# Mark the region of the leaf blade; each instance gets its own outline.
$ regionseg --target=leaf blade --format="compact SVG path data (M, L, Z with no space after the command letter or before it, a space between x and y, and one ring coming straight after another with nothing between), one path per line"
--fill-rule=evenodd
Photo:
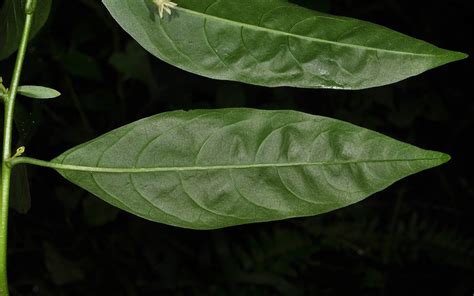
M333 16L309 10L280 0L206 1L181 0L171 16L163 19L156 18L155 8L147 2L134 0L121 1L103 0L104 4L118 23L149 52L168 63L187 71L211 78L236 81L265 86L289 86L311 88L361 89L393 83L421 73L427 70L465 57L466 55L441 49L424 42L373 24L348 18Z
M18 87L17 92L22 95L26 97L37 99L50 99L55 98L60 96L61 94L60 92L54 89L48 87L32 85L23 85Z
M113 205L146 219L175 226L198 229L210 229L242 224L314 215L333 210L359 201L406 176L440 164L448 160L446 154L423 150L376 133L341 121L292 111L265 111L250 109L222 109L168 112L144 119L115 130L64 153L52 161L66 165L77 165L94 169L96 171L72 171L57 169L64 177Z

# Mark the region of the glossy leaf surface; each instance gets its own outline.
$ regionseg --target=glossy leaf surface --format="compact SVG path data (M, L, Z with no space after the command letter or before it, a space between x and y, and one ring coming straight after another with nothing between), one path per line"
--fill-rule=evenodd
M450 157L442 153L423 150L387 137L375 132L340 121L293 111L265 111L250 109L222 109L169 112L143 119L115 130L70 150L57 157L53 162L82 167L74 170L58 170L64 177L113 205L146 219L177 226L196 229L212 229L235 225L319 214L349 205L361 200L406 176L445 162Z
M18 49L23 30L25 19L25 5L26 1L22 0L5 0L0 12L0 61L8 57ZM48 18L51 7L51 0L37 0L35 15L30 35L30 39L34 37L46 22Z
M393 83L441 65L463 58L465 54L448 51L377 25L362 21L320 13L280 0L177 0L178 7L161 20L152 1L136 0L102 0L118 23L149 52L168 63L193 73L216 79L230 80L265 86L289 86L311 88L361 89Z
M61 95L61 93L54 89L42 86L30 85L24 85L18 87L18 93L22 95L30 98L39 99L48 99L55 98Z

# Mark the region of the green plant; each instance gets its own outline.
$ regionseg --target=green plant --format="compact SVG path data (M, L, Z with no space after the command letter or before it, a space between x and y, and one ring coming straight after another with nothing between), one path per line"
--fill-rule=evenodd
M44 88L18 86L29 33L37 31L46 19L50 1L38 1L35 19L33 15L36 1L29 0L23 8L21 1L6 1L0 15L8 22L25 22L18 25L0 27L0 58L12 53L21 39L12 81L8 90L3 85L0 89L5 107L2 167L1 263L3 279L0 290L6 293L6 226L11 168L16 164L26 163L53 168L68 179L114 205L144 218L182 227L201 229L210 229L240 224L318 214L354 203L406 176L440 164L450 159L444 154L420 149L341 121L290 111L269 111L238 109L179 111L161 114L125 126L66 152L50 162L22 157L23 148L11 157L13 108L17 93L39 98L48 98L58 94ZM465 55L440 49L428 44L378 26L355 20L321 14L281 1L177 1L179 5L161 18L153 2L138 0L117 1L105 0L104 4L122 27L146 49L164 61L191 72L217 79L233 80L265 86L286 86L316 88L360 89L392 83L440 65L465 57Z

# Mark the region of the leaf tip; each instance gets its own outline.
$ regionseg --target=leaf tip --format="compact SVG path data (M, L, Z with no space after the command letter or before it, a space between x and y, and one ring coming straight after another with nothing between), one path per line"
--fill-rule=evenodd
M450 155L445 153L441 153L440 155L440 159L441 163L439 164L443 164L449 162L451 160L451 156Z
M434 167L439 166L448 162L451 160L451 156L448 154L441 152L434 152L434 154L432 154L432 166L430 167Z
M456 60L462 60L468 58L469 56L468 54L461 52L454 52L454 57L456 57Z
M461 52L454 51L450 51L448 55L446 55L446 63L454 62L457 61L465 59L469 57L469 55L465 53Z

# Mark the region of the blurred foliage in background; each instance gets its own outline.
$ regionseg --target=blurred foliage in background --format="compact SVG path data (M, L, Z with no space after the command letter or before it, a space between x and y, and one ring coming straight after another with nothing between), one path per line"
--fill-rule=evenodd
M472 295L474 291L474 231L471 225L474 208L473 146L472 139L474 104L472 97L473 58L442 67L394 85L361 91L310 90L283 88L266 88L222 81L214 81L181 71L150 56L117 26L99 0L77 0L73 1L53 1L53 9L48 23L29 48L22 82L49 86L60 90L64 96L50 101L18 100L15 118L17 129L16 146L26 145L28 155L49 160L67 149L122 125L152 114L179 109L235 107L251 107L269 109L290 109L337 118L372 129L417 146L450 153L453 159L446 165L408 178L356 205L316 217L236 227L214 231L193 231L152 223L113 208L64 180L52 171L33 167L15 168L9 243L9 275L12 295L213 295L403 295L409 292L424 295ZM449 2L376 0L294 0L299 4L330 13L354 17L374 22L443 47L473 54L473 1L455 0ZM0 63L0 73L8 84L12 72L14 57Z

